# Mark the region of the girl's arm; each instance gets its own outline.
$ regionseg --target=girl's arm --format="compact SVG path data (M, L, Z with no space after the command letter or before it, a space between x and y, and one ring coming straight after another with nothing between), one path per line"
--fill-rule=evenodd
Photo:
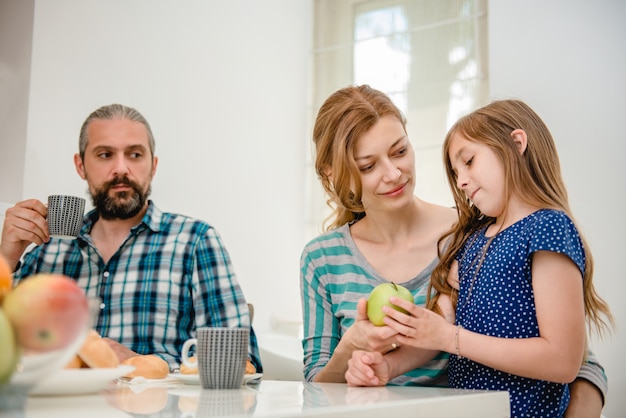
M532 264L532 278L540 337L515 339L493 337L472 332L450 324L437 315L419 308L410 317L397 311L385 310L386 316L385 323L399 332L398 340L402 344L409 344L428 349L437 349L460 355L487 366L509 373L530 378L566 383L574 380L582 362L585 346L585 319L581 273L577 266L567 256L553 252L539 251L534 254ZM395 297L390 302L406 309L409 305Z

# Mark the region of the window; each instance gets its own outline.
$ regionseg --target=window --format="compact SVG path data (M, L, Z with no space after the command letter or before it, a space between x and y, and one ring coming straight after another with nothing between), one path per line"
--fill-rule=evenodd
M445 134L453 122L461 116L486 103L488 99L487 48L487 5L485 0L314 0L313 98L311 117L311 128L320 105L335 90L350 85L367 84L388 94L407 117L407 129L416 153L416 194L427 201L448 205L453 204L443 169L441 147ZM309 136L310 213L307 217L311 237L320 233L322 222L330 214L323 191L315 176L313 146Z

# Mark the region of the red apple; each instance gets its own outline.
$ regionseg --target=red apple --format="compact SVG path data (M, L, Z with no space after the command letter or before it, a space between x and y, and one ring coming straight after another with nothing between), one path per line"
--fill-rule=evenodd
M43 352L63 348L75 340L86 327L89 316L88 301L83 291L74 280L62 275L48 274L39 274L25 279L5 296L3 307L5 313L14 328L18 345L27 350L33 350Z

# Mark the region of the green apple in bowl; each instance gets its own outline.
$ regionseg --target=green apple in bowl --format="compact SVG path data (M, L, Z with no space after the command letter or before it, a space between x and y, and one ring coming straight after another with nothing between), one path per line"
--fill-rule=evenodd
M19 357L19 351L12 325L0 306L0 385L9 381L16 367Z
M406 311L390 303L388 299L392 296L395 296L401 299L414 303L414 298L410 291L404 287L391 282L378 285L372 290L368 298L367 305L367 315L371 323L377 326L383 326L384 324L383 318L386 316L382 310L383 306L388 306L400 312L406 313Z

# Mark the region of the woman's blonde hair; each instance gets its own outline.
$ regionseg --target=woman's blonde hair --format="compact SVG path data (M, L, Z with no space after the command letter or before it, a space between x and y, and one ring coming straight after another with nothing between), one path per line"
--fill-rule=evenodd
M446 240L446 248L440 256L440 262L433 272L430 285L436 292L434 297L427 302L430 309L437 310L436 301L439 293L450 294L456 306L457 298L456 293L447 281L448 273L456 255L471 234L494 220L482 214L468 199L463 191L457 187L456 178L448 156L451 139L457 133L462 135L470 141L484 144L490 147L503 163L504 171L506 197L515 196L524 203L537 207L562 210L576 223L570 209L567 192L561 173L557 150L551 133L541 118L526 104L518 100L499 100L487 105L462 118L454 124L447 134L443 146L444 166L457 209L459 220L448 233L440 239L440 245ZM600 335L615 323L607 303L596 292L592 282L594 265L592 255L585 239L581 234L586 260L584 275L584 300L589 330L595 329ZM527 133L527 149L521 154L511 136L511 132L519 128Z
M342 88L331 95L320 107L313 130L313 139L316 154L315 169L328 198L327 203L333 211L325 222L325 230L334 229L364 215L364 208L362 202L362 187L358 168L354 159L354 148L356 140L368 131L384 116L392 115L401 122L406 133L406 120L401 112L385 94L366 85Z

